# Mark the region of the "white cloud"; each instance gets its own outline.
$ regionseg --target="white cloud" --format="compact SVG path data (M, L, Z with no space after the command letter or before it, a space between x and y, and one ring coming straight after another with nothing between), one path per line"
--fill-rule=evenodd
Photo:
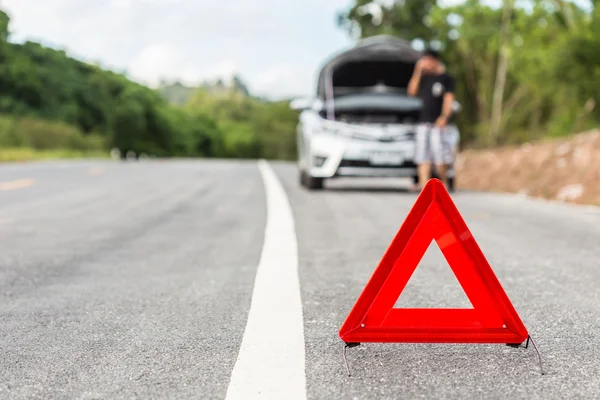
M262 95L267 95L276 93L279 97L289 97L301 95L309 93L313 90L314 82L314 73L311 69L287 63L282 63L269 68L262 73L251 83L250 88L252 91Z
M171 81L178 81L187 85L197 85L208 80L212 81L220 78L228 81L235 75L240 73L239 63L233 58L220 60L208 65L198 65L192 57L187 56L183 53L179 52L172 46L166 43L160 43L150 46L142 50L131 62L128 69L128 75L132 78L149 86L156 87L163 79Z
M111 0L110 5L117 8L127 8L131 6L131 0Z

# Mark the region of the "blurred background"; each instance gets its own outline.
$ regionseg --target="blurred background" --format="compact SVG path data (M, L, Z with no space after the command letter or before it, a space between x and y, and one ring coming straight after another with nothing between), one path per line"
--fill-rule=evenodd
M596 105L600 80L600 15L596 1L538 0L508 1L448 0L318 0L287 2L274 0L221 2L212 0L107 0L88 2L73 0L3 0L0 5L0 161L15 161L45 158L108 157L116 147L124 157L192 157L296 159L296 126L299 113L289 108L290 99L314 94L318 69L328 57L351 46L357 39L386 33L410 40L417 50L429 45L442 50L444 60L457 82L457 98L464 108L457 121L461 134L461 152L457 164L461 188L509 191L555 199L600 204L600 139L594 131L600 120L600 108Z

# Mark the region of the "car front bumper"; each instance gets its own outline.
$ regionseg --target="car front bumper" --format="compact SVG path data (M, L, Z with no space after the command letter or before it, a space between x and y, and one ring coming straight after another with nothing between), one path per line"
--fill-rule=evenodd
M329 135L320 135L312 138L309 154L309 171L311 176L315 177L330 178L340 176L406 177L416 175L416 166L413 161L415 148L414 140L409 139L395 142L380 142L373 140L365 140Z
M412 177L417 176L417 167L414 162L415 144L413 138L394 142L382 142L349 138L331 135L320 135L312 138L309 154L309 172L311 176L321 178L350 177ZM449 178L454 176L454 167L449 165L448 174Z
M417 168L415 164L411 162L406 162L402 164L389 166L372 165L367 161L343 160L342 161L336 171L334 177L411 177L417 175Z

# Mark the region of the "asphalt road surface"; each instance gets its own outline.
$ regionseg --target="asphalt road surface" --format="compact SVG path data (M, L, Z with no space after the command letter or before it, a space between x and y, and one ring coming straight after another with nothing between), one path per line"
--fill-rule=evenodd
M232 399L236 398L317 399L451 399L509 398L537 399L598 398L600 391L600 210L592 208L558 204L507 195L460 192L451 195L540 351L546 375L542 377L535 350L498 345L396 344L366 344L347 350L352 377L347 375L338 330L417 197L405 190L406 182L381 180L342 180L328 183L324 192L309 192L299 188L296 167L282 162L180 161L128 162L89 161L0 165L0 399ZM465 306L466 297L435 245L427 253L398 301L398 306Z

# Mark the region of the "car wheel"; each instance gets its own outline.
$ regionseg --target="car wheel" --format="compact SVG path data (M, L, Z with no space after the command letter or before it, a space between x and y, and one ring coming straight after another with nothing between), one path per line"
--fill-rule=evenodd
M306 175L304 171L303 170L299 170L299 183L302 187L306 187Z
M449 177L448 180L448 191L450 192L454 192L455 190L455 177Z
M448 188L447 188L449 192L454 192L455 190L455 177L448 177ZM440 178L436 171L434 170L432 170L432 172L430 176L431 178L440 179Z
M311 190L318 190L323 189L324 185L323 178L319 178L313 177L307 175L306 178L306 187Z

